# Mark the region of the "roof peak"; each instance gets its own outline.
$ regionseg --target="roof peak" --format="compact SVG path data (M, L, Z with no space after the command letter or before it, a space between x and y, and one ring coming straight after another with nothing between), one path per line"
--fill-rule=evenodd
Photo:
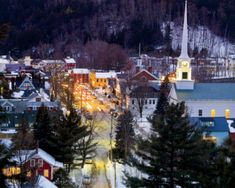
M187 15L187 0L185 2L184 18L183 29L182 41L181 46L181 53L179 58L185 59L189 59L188 52L188 30Z

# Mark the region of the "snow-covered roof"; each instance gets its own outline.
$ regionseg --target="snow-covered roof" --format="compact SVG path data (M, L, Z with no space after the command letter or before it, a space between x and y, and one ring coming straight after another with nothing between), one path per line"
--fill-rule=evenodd
M43 176L39 175L36 183L36 187L41 188L59 188L49 180Z
M50 164L57 167L62 168L63 168L63 163L56 161L55 158L43 150L39 148L37 153L35 153L32 157L32 158L37 157L39 157Z
M9 64L10 62L10 61L4 58L0 58L0 64Z
M21 98L23 96L24 92L25 91L21 91L17 92L13 92L12 97L15 98Z
M96 74L96 78L116 78L117 75L116 72L97 72Z
M65 62L71 64L76 64L76 61L72 58L68 57L64 59Z
M39 148L37 149L39 150L34 149L36 150L22 150L18 153L21 155L17 157L13 157L13 161L14 160L17 162L22 162L22 161L26 162L31 159L34 158L40 158L42 159L51 165L55 167L62 168L63 168L63 163L56 161L55 158L43 150Z
M76 68L75 68L71 71L75 74L89 74L90 70L89 72L89 69L84 69L80 68L82 69Z
M2 139L1 138L0 143L5 145L6 147L10 147L12 143L11 139Z

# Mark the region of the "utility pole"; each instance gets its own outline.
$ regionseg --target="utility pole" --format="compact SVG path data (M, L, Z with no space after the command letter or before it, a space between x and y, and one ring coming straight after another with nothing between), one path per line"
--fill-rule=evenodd
M110 150L111 148L110 155L110 159L112 164L114 168L114 188L116 188L116 163L117 162L113 161L113 149L112 145L113 131L113 118L116 114L116 113L113 109L110 114L111 114L111 124L110 139Z

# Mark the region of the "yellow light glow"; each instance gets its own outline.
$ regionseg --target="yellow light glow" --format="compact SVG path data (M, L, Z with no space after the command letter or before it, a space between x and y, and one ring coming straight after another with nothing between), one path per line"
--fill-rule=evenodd
M225 111L225 116L227 119L230 118L230 111L231 110L227 109Z

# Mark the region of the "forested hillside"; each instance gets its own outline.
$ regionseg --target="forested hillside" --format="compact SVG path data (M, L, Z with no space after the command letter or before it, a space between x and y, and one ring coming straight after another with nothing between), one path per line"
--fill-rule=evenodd
M54 53L65 55L70 55L74 53L90 40L98 39L106 41L110 43L116 43L128 49L137 49L140 42L145 50L152 50L154 46L161 45L167 42L160 29L163 22L172 21L181 25L182 21L184 0L6 0L0 0L0 24L6 23L10 25L10 30L8 39L0 45L1 53L7 53L10 51L12 55L20 56L26 53L34 53L43 48L49 49L48 56ZM207 26L212 32L233 42L235 41L235 0L189 0L189 24L192 26Z

